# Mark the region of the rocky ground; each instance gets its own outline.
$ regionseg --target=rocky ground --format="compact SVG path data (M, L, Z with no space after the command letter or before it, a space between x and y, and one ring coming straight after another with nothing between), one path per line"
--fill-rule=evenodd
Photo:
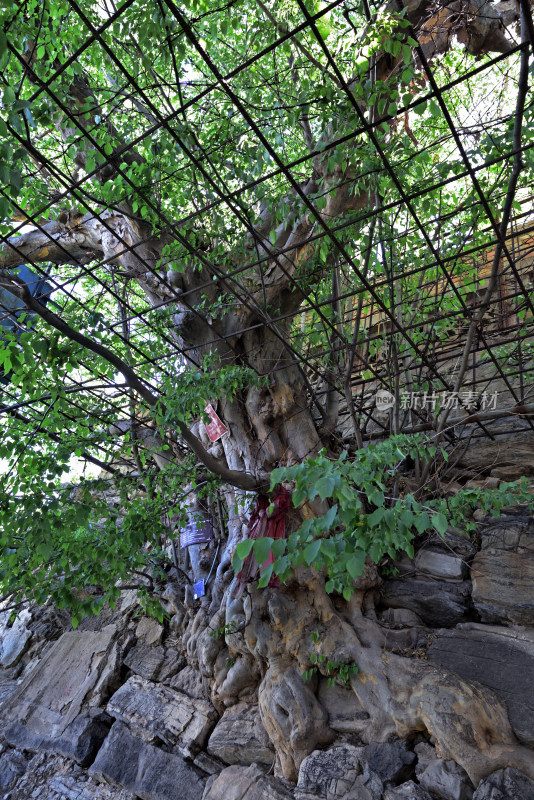
M521 509L509 509L501 519L483 519L472 539L457 530L416 541L415 559L402 558L388 577L369 567L349 603L324 593L324 581L308 569L282 588L261 590L251 585L240 600L232 600L230 557L223 555L211 593L198 602L177 583L169 583L164 596L168 618L164 625L142 615L135 591L124 591L115 609L105 608L98 617L84 619L74 631L68 615L47 607L22 609L13 623L8 609L0 612L0 800L291 800L534 800L534 521ZM503 440L472 442L459 463L463 480L495 487L500 480L534 474L533 439L512 431ZM227 552L246 531L237 520L235 537L226 544ZM212 554L198 551L197 560L211 564Z
M417 664L442 676L442 683L428 684L426 690L439 696L444 687L459 680L487 701L488 726L498 737L501 709L505 708L513 734L502 734L522 756L523 769L491 759L480 769L450 758L429 724L403 734L401 726L373 742L376 722L362 703L356 681L365 682L364 673L333 683L316 672L306 684L301 675L305 652L319 651L330 635L328 626L317 616L318 637L307 638L309 626L297 624L302 601L297 589L264 591L262 601L271 610L263 615L274 640L278 628L285 631L284 647L288 655L295 651L290 637L300 630L301 656L288 662L283 655L251 658L259 630L250 619L242 630L216 632L226 617L218 613L206 624L207 610L181 601L177 587L168 589L170 621L164 625L141 615L134 592L124 592L120 604L72 630L67 617L49 608L24 610L11 625L7 611L1 616L0 693L2 726L0 764L0 798L7 800L134 800L290 800L532 800L534 796L534 599L534 524L520 513L482 523L476 542L456 533L421 543L414 560L402 559L398 574L369 589L374 602L361 605L384 634L383 656ZM292 624L279 619L282 600L294 600ZM441 714L462 714L463 690ZM466 742L466 747L485 748L484 741ZM404 704L413 703L408 685Z

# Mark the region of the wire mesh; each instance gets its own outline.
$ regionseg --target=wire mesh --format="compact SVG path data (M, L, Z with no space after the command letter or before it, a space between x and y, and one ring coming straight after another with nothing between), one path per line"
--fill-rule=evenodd
M353 412L360 421L362 442L401 431L441 431L454 440L467 422L477 425L476 436L498 436L501 417L515 414L525 429L531 429L533 232L530 169L532 100L522 83L532 49L530 8L522 3L522 31L509 27L506 52L477 53L481 64L446 46L453 55L442 65L428 45L444 34L436 20L449 5L429 5L402 35L412 37L410 58L418 74L393 101L365 107L357 91L353 57L338 46L335 53L324 30L331 13L346 21L352 48L364 50L369 29L384 14L384 6L358 8L339 0L318 9L296 0L281 23L277 3L253 5L271 35L251 37L241 62L226 69L224 43L212 48L205 36L207 18L215 33L247 25L234 2L216 9L198 4L188 13L169 0L147 5L161 32L154 65L129 27L130 13L142 11L135 2L88 6L69 0L61 7L70 26L77 25L75 44L62 43L61 56L44 57L51 44L44 25L23 42L10 34L24 16L35 27L36 10L24 3L6 20L7 56L2 93L14 92L21 106L5 120L7 134L24 152L24 202L5 190L12 216L2 233L3 265L25 264L52 285L49 299L58 315L74 319L78 307L84 334L117 350L156 397L186 362L200 367L198 344L177 336L172 323L180 313L210 329L202 347L224 345L225 358L273 375L293 364L300 370L311 404L321 409L332 391L341 398L339 440L354 447ZM81 441L77 422L90 408L94 428L125 417L133 426L146 424L147 408L116 370L104 372L87 353L73 371L66 361L53 377L62 386L62 431L53 413L55 391L40 377L29 393L13 382L3 385L0 413L21 431L48 435L54 442L76 435L78 455L101 466L109 459L109 447L95 442L90 425ZM290 223L263 231L262 210L289 197L306 223L303 238L295 244ZM240 340L266 330L279 343L285 358L259 362L241 349ZM323 75L314 100L286 96L277 82L294 74L297 85L312 66ZM87 219L114 244L107 257L84 248L82 230ZM389 54L380 79L375 54L375 85L399 84L404 55ZM268 297L274 274L298 299L285 309ZM177 289L171 266L179 260L200 276L193 287ZM34 356L38 365L54 352L54 330L44 324L37 330L48 346ZM46 107L52 132L46 136L24 109ZM184 209L172 206L176 185L190 187L190 201ZM327 214L335 192L346 195L347 213ZM174 245L177 255L164 257L150 248L154 239ZM392 393L394 405L384 411L376 402L380 388ZM225 313L240 308L243 325L225 326ZM413 129L420 116L431 132L421 143ZM116 223L121 216L139 232L136 241ZM445 36L462 40L462 31L447 20ZM271 168L255 173L255 157L260 151ZM234 169L236 153L246 153L248 170ZM239 91L247 83L256 90L256 103ZM484 135L495 143L483 150L472 145ZM285 143L300 125L304 141ZM219 240L213 233L221 219L225 224ZM345 147L349 164L335 161ZM157 159L165 147L175 158ZM395 141L412 142L397 153ZM29 230L38 244L26 245Z

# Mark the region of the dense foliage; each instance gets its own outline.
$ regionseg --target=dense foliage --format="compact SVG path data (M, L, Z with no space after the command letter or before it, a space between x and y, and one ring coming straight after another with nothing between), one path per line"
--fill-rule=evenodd
M463 15L433 38L430 8L338 2L238 0L216 7L207 0L192 0L184 12L170 0L122 3L64 0L28 0L1 6L0 288L17 296L28 312L0 336L3 401L0 416L0 503L1 591L16 604L25 596L69 606L76 618L112 599L136 573L144 575L143 592L156 596L171 562L166 540L187 518L178 499L200 484L205 496L224 490L229 519L234 506L246 507L253 491L294 481L296 507L317 497L331 506L280 543L261 539L253 545L259 563L271 548L278 560L260 579L266 585L273 571L283 578L300 562L326 569L329 590L348 593L368 554L375 563L411 547L414 534L465 522L474 503L498 508L513 498L507 485L494 497L464 493L453 499L424 499L428 473L439 468L444 434L439 402L422 415L400 413L400 390L431 392L461 387L474 334L483 338L477 356L499 374L518 345L514 339L494 355L470 311L481 252L495 245L495 219L526 219L532 171L532 100L517 105L517 84L525 57L515 19L507 20L507 41L500 22ZM391 439L363 448L374 409L356 401L350 385L353 378L390 389L398 402L384 429ZM229 437L215 448L199 433L206 403L219 402L231 420ZM30 302L16 273L24 262L54 285L47 307ZM468 345L460 369L438 366L439 349L459 330L458 320L468 326ZM408 458L423 465L420 486L401 492L396 475ZM530 317L528 293L520 283L514 293L519 322ZM429 441L398 434L422 421L436 431ZM345 399L353 430L337 434L339 396ZM512 185L516 136L521 138L520 180ZM237 547L236 569L253 546L245 541ZM167 456L167 467L154 464L154 450ZM82 594L87 585L101 587L96 596Z
M261 570L259 586L267 586L273 574L287 581L293 568L304 565L325 571L327 591L341 593L348 601L354 590L354 582L362 575L368 556L373 564L387 566L404 552L413 559L415 537L432 531L443 536L449 527L457 527L462 532L472 532L477 528L471 514L477 508L488 514L497 516L503 507L519 503L534 507L534 502L528 490L528 481L503 483L496 489L466 488L448 497L434 497L427 489L423 500L417 501L413 492L405 490L399 494L396 484L403 465L416 458L429 462L436 456L436 449L419 435L409 436L400 434L356 452L352 461L345 450L337 460L329 459L324 453L295 466L276 469L271 474L271 488L282 480L294 485L293 502L296 506L317 499L332 502L325 514L309 517L286 539L259 538L238 544L234 558L234 567L237 573L252 550L258 564L264 564L270 551L276 559ZM448 460L447 451L442 451L441 456Z

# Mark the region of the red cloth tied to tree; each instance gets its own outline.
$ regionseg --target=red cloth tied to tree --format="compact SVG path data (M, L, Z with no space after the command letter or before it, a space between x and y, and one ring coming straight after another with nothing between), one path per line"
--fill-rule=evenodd
M264 495L259 495L254 509L251 514L249 524L249 539L257 539L267 537L275 539L284 538L286 531L286 516L291 503L291 493L282 487L273 500L273 512L269 515L267 510L269 505L269 499ZM245 560L242 569L238 574L233 594L234 599L241 596L247 583L252 581L257 577L258 569L261 574L265 568L274 563L274 555L271 550L266 560L259 568L252 550ZM272 575L268 585L271 588L277 588L281 585L279 578Z

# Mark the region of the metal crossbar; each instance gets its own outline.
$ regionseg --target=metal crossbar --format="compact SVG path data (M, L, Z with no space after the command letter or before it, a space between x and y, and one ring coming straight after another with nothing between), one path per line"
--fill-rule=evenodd
M196 30L200 21L169 0L156 3L162 20L161 51L170 55L169 79L161 80L159 96L141 81L127 62L127 47L112 38L115 24L125 20L134 0L100 13L99 19L78 0L65 2L85 33L83 41L43 76L31 56L10 38L24 4L5 25L9 55L23 76L16 94L22 96L24 81L32 87L25 95L27 106L45 100L74 132L68 143L44 146L25 122L6 119L7 134L34 160L25 177L35 181L45 170L55 191L28 209L5 189L0 191L17 216L0 240L39 276L48 276L51 265L21 249L19 236L31 228L58 250L69 269L52 273L52 298L71 319L77 307L82 320L106 307L99 323L115 349L137 369L150 392L157 398L178 364L201 366L196 349L159 324L157 315L186 310L211 331L204 348L223 343L239 364L238 338L265 328L279 343L284 363L266 364L265 371L273 375L290 365L297 367L316 413L323 413L328 393L333 390L361 416L363 440L399 431L439 430L447 424L424 408L384 416L372 401L380 386L399 396L417 390L473 395L462 407L477 427L477 437L498 435L490 415L474 414L472 402L497 381L509 405L528 408L534 352L534 304L529 293L534 279L532 197L521 173L534 145L520 129L533 104L522 82L531 57L533 29L530 6L521 0L522 40L475 65L467 60L454 79L441 80L421 41L413 49L425 86L410 88L410 98L394 109L368 111L355 95L353 77L320 31L329 14L343 9L347 21L354 10L343 0L336 0L313 14L305 0L295 0L291 19L276 27L274 38L227 71ZM322 141L312 139L306 153L283 157L266 111L243 100L234 84L245 75L261 87L260 69L288 43L323 72L325 86L336 88L353 117L353 125ZM500 70L518 79L514 138L501 153L478 161L468 152L467 136L451 111L449 93ZM147 402L133 401L129 383L104 373L84 356L76 372L62 374L65 434L74 435L79 416L88 413L81 396L95 400L94 424L101 426L123 414L135 425L147 421ZM295 243L279 245L259 233L253 193L274 188L297 201L311 223L300 249L314 253L327 246L329 267L340 276L330 291L299 274ZM124 102L139 115L128 140L110 150L99 141L99 123L89 124L59 89L72 67L97 52L116 72L115 85L102 90L108 127ZM302 176L314 176L318 165L360 139L373 147L375 162L350 173L344 182L368 187L371 200L346 218L327 219L318 204L321 192L307 193ZM247 137L267 153L273 166L258 177L226 177L224 135L217 144L203 142L202 131L187 123L188 114L224 97L232 111L236 136ZM113 256L73 259L66 243L47 226L66 202L77 207L117 241ZM3 387L0 415L61 442L47 412L55 397L39 378L30 397L22 395L16 384ZM426 102L432 102L446 125L435 141L413 150L407 163L395 159L389 146L398 126ZM250 246L238 259L222 266L215 248L201 249L187 232L205 226L214 212L226 215ZM167 277L166 264L142 256L155 234L176 242L205 275L193 288L178 291ZM180 154L177 168L147 186L131 177L129 166L140 162L138 152L164 133ZM410 162L446 143L457 156L458 170L417 186L404 181ZM157 198L157 191L183 179L190 167L205 187L181 216L174 216ZM243 308L245 324L230 331L197 299L216 282L226 303ZM268 271L275 269L302 301L288 312L269 308L255 282L259 280L264 295ZM123 214L136 223L140 203L152 214L152 230L133 243L112 225L111 216ZM130 255L164 295L147 298L117 266ZM422 218L419 203L458 187L464 193L455 210L437 208L430 221ZM92 148L100 162L71 176L64 164L70 148ZM393 268L401 229L417 243L417 258L399 274ZM106 171L122 180L124 197L111 198L95 190ZM374 261L371 268L352 246L362 233L369 234ZM102 444L88 446L83 458L103 467L110 452ZM188 48L192 78L180 76L177 48ZM497 131L514 119L512 110L478 126ZM484 188L488 169L502 167L503 185ZM80 79L91 101L100 103L90 70ZM453 221L469 210L473 213L466 230L453 231ZM364 6L368 28L383 8ZM380 197L380 179L389 180L394 196ZM348 423L339 434L344 445L354 446ZM482 267L492 250L495 264L489 276ZM276 14L258 0L258 7L272 22ZM89 296L84 280L98 288L99 296ZM524 427L534 430L530 412L523 414ZM44 325L40 335L52 345L52 334ZM131 36L127 45L137 52L137 41ZM232 8L205 14L232 14ZM350 418L349 408L342 409L341 418ZM510 165L518 172L512 184ZM154 353L154 341L164 352Z

